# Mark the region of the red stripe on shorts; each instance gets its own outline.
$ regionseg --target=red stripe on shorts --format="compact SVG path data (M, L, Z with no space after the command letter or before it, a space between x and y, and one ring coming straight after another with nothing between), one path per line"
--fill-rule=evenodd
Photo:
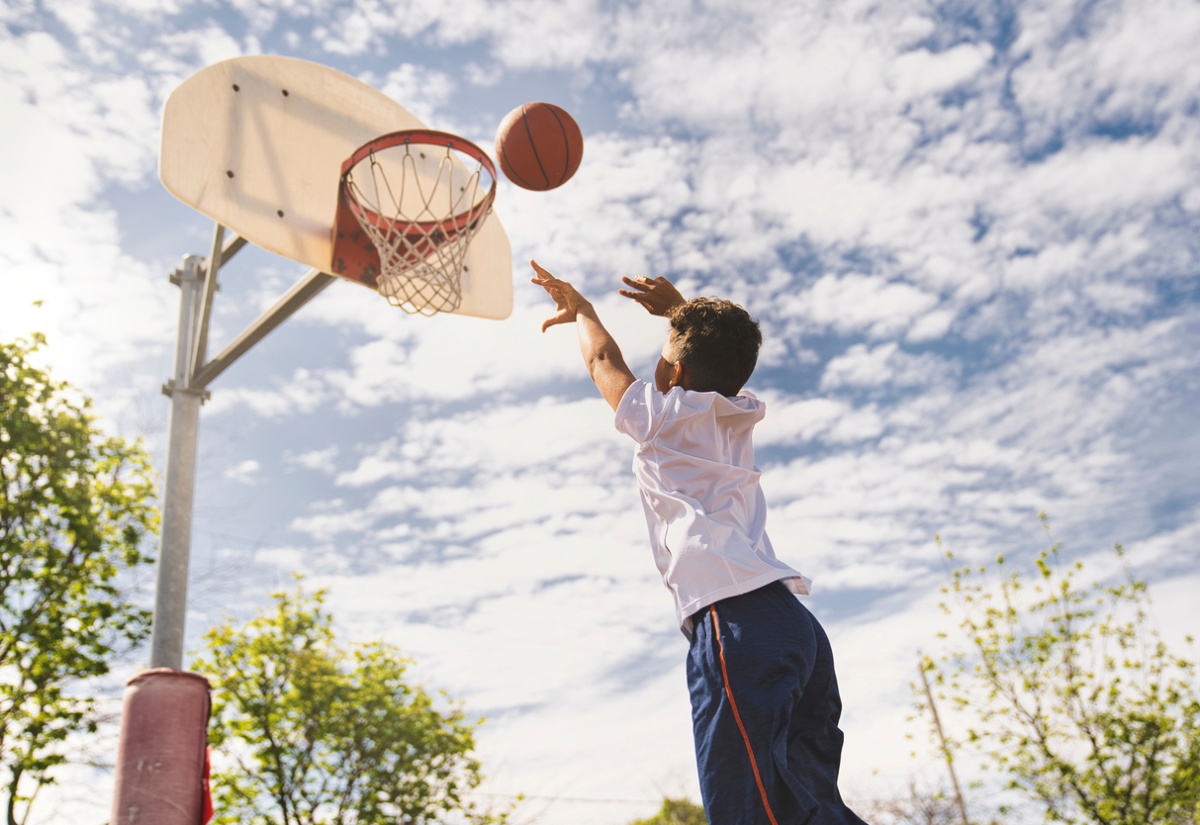
M732 709L734 717L741 734L764 808L771 825L778 825L770 805L759 771L750 740L741 718L730 684L715 604L710 606L715 639L717 643L726 695Z

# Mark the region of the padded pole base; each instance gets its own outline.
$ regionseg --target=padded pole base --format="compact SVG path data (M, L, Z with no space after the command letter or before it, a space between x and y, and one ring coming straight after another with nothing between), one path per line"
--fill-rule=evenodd
M207 726L210 709L209 682L200 675L167 668L156 668L141 672L128 681L125 692L116 769L111 825L200 825L205 812L206 792L204 785L207 745Z

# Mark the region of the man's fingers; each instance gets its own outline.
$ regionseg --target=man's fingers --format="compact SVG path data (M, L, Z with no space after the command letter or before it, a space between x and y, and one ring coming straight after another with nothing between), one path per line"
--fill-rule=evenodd
M565 322L564 318L560 315L556 315L544 321L542 328L543 333L552 326L561 324Z
M542 287L557 304L566 304L565 284L552 278L532 278L531 283Z
M531 279L531 283L542 287L554 297L564 294L571 287L568 283L556 278L548 273Z
M635 301L648 310L652 309L651 300L648 293L641 293L624 290L618 290L619 294Z

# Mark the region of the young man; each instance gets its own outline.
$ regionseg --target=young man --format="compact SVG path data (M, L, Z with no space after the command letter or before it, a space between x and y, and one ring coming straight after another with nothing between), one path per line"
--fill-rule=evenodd
M591 304L571 286L531 261L537 276L531 280L554 298L557 312L541 328L576 322L582 354L592 380L616 413L616 427L637 442L634 463L656 564L675 600L677 619L690 644L687 669L701 791L709 825L864 825L842 800L837 785L843 735L837 726L841 709L831 648L822 627L794 595L808 593L808 579L776 558L765 530L766 509L753 454L752 429L765 413L764 405L742 389L755 367L762 337L757 324L744 309L728 301L704 298L686 301L665 278L622 279L628 288L619 292L671 321L671 329L651 385L634 377Z

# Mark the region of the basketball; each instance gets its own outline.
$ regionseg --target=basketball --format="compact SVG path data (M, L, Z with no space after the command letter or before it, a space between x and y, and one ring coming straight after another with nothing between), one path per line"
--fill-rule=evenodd
M517 107L505 117L498 130L496 138L496 155L501 169L507 178L519 187L534 191L545 191L557 188L567 182L579 168L583 151L582 134L575 120L560 107L544 102L533 102Z

